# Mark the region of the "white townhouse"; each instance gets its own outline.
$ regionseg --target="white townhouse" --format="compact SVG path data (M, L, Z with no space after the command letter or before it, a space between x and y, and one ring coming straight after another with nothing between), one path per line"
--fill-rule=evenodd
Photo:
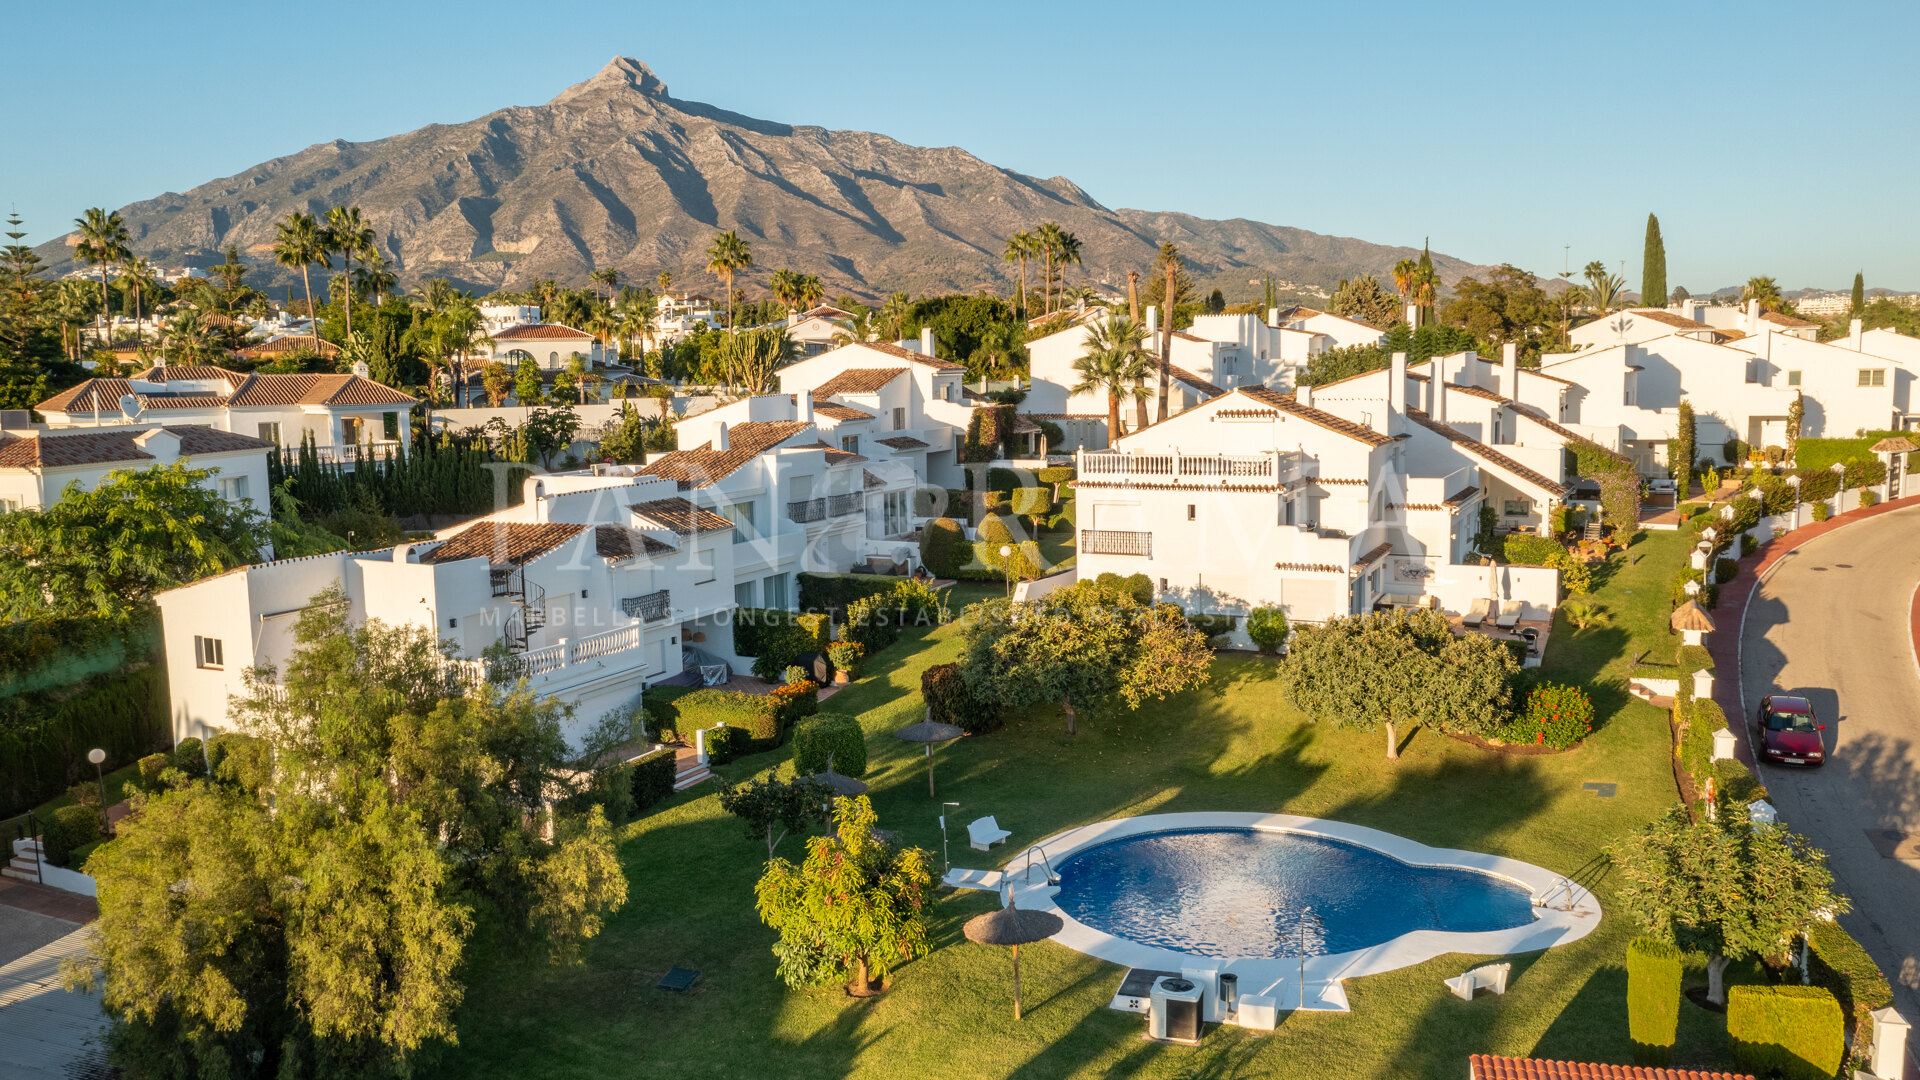
M156 366L129 378L91 378L35 406L51 429L198 425L291 447L311 438L322 461L352 461L356 452L384 455L410 442L408 414L417 399L357 374L294 374L240 373L213 366Z
M690 293L662 293L656 299L655 344L672 344L682 340L697 329L719 328L720 322L714 299L702 295Z
M1329 342L1314 350L1315 354L1326 349L1376 345L1384 339L1385 331L1370 324L1343 316L1303 306L1295 306L1290 308L1272 310L1267 321L1273 328L1322 336Z
M1894 408L1901 421L1900 428L1911 430L1920 425L1920 400L1916 400L1913 391L1914 380L1920 373L1920 340L1883 328L1863 332L1861 320L1854 319L1849 337L1830 344L1855 352L1860 358L1856 378L1871 382L1876 378L1893 387ZM1875 358L1885 361L1884 374L1875 376L1867 358Z
M83 490L91 490L111 472L180 464L213 471L206 483L229 502L268 513L268 454L275 448L271 442L202 425L178 425L169 427L122 426L89 430L57 430L9 428L0 431L0 512L46 508L58 502L67 485L77 481Z
M733 524L692 504L670 481L648 477L539 477L528 482L529 501L511 512L474 522L448 537L364 553L342 552L249 565L158 595L175 740L232 728L228 699L245 694L244 672L255 665L282 666L294 650L293 625L324 590L339 589L349 619L431 628L465 660L456 666L465 677L525 678L541 696L556 697L574 709L563 730L573 744L606 712L637 704L642 687L680 675L688 666L740 658L732 656Z
M579 354L589 366L610 364L618 357L592 334L563 324L549 323L526 323L509 325L488 332L492 347L489 359L500 362L512 368L527 360L533 360L543 371L550 372L565 370L574 354Z
M965 478L957 457L974 411L964 389L965 368L935 356L932 328L924 329L918 342L848 344L779 369L780 390L787 395L811 394L815 419L860 423L842 408L871 414L872 420L838 435L837 445L877 460L905 460L924 483L951 488L960 488ZM821 412L822 406L837 406L834 417Z
M1761 311L1758 301L1751 301L1744 307L1715 306L1690 299L1666 308L1633 308L1610 313L1570 330L1569 339L1578 351L1639 343L1674 334L1720 344L1734 344L1766 334L1813 341L1821 324L1780 313Z
M874 418L832 419L819 411L851 411L813 404L808 393L752 397L676 423L680 450L658 455L636 470L641 475L670 479L687 498L732 523L733 561L732 596L741 607L796 608L798 572L848 572L858 564L905 571L917 561L911 495L920 482L912 462L885 454L883 436L869 453L840 447L856 438L838 434L845 429L866 427Z
M1263 387L1241 387L1122 440L1116 449L1078 454L1078 574L1144 573L1154 582L1157 597L1179 603L1190 612L1243 615L1256 606L1281 606L1291 620L1316 622L1390 603L1422 603L1463 614L1481 599L1520 603L1526 619L1546 619L1557 603L1558 572L1534 567L1466 565L1483 502L1522 492L1545 516L1566 495L1564 485L1410 405L1404 354L1377 381L1378 397L1354 389L1325 409L1313 388L1292 396Z
M788 337L793 340L804 356L818 355L835 347L834 337L845 332L842 321L855 319L853 313L828 305L819 305L802 312L790 312L785 323Z

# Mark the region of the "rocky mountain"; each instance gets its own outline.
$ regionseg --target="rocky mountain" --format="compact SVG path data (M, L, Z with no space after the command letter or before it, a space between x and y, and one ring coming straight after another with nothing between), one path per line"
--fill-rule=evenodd
M1163 239L1179 244L1197 283L1237 298L1257 296L1263 275L1293 284L1292 294L1310 296L1359 271L1380 274L1417 251L1240 219L1213 221L1179 213L1109 209L1065 177L1039 179L990 164L958 148L912 147L879 134L768 122L675 97L644 63L617 57L597 74L540 106L506 108L463 124L430 126L372 142L326 142L182 193L170 193L122 208L137 252L166 263L209 264L229 242L269 269L276 222L292 211L358 204L405 283L436 275L483 290L549 277L577 284L594 268L616 267L630 280L649 281L666 268L680 285L712 290L703 255L717 230L737 228L752 247L756 267L740 281L753 294L769 269L785 266L822 276L830 291L866 296L987 288L1004 294L1018 271L1000 258L1007 235L1051 219L1080 238L1083 262L1069 279L1124 290L1127 269L1146 269ZM1445 281L1482 268L1435 254ZM63 270L72 236L47 244L42 256ZM277 267L255 277L288 281Z

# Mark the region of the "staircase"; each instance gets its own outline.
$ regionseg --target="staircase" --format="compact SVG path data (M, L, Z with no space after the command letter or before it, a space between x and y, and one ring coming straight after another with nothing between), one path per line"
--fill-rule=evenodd
M543 588L527 580L524 566L518 568L508 567L496 567L492 570L493 594L510 598L514 606L503 627L503 637L509 649L517 653L527 651L531 635L544 628L547 618Z
M712 778L712 773L708 765L699 761L696 752L691 748L683 747L676 750L676 777L673 789L676 793L700 784Z
M1597 541L1601 539L1601 523L1594 517L1588 520L1585 526L1583 536L1585 540Z
M33 838L28 840L13 842L13 857L4 867L0 867L0 876L21 881L39 883L41 878L37 861L43 856L39 838Z

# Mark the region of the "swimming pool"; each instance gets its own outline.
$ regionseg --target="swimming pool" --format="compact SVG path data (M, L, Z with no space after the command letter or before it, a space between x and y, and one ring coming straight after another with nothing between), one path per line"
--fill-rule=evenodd
M1054 901L1062 912L1091 928L1147 945L1213 958L1321 956L1371 947L1415 931L1474 933L1523 927L1534 920L1529 890L1514 882L1471 870L1410 865L1372 848L1308 834L1240 828L1208 828L1136 835L1081 849L1057 865L1060 891Z

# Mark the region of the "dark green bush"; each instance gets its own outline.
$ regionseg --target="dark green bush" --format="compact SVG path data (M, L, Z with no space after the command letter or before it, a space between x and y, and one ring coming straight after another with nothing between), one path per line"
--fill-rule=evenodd
M1094 579L1096 585L1105 588L1115 588L1130 595L1135 601L1143 605L1151 605L1154 600L1154 588L1152 580L1145 573L1135 573L1124 578L1111 572L1104 572Z
M672 795L677 770L675 750L663 747L640 757L630 764L633 787L633 803L636 810L645 810Z
M800 616L784 610L736 608L734 623L734 650L740 655L756 658L751 670L758 677L770 681L779 677L800 655L817 650L817 633L799 623Z
M1759 545L1757 538L1749 533L1742 533L1740 541L1741 558L1751 555L1756 552Z
M793 738L796 770L802 774L826 772L830 761L834 772L852 777L863 777L867 770L867 755L864 734L859 722L849 717L827 716L813 718L796 727Z
M75 850L100 838L102 834L101 812L98 808L78 805L61 806L42 818L42 838L46 859L55 866L70 867L70 861Z
M996 729L1001 723L1000 711L990 704L974 701L961 676L959 663L945 663L931 666L922 672L922 696L930 712L930 718L936 722L956 725L970 733L980 733Z
M1071 528L1075 527L1077 523L1077 500L1073 498L1067 498L1062 502L1060 511L1050 520L1049 527L1054 529Z
M752 741L747 731L737 727L724 726L708 729L704 740L710 763L714 765L725 765L746 752Z
M1046 485L1055 485L1072 482L1075 478L1075 470L1071 467L1049 467L1034 471L1034 475L1037 482Z
M687 728L683 731L677 727L678 712L672 703L696 691L699 687L672 685L647 687L642 694L642 710L648 735L656 741L665 742L677 737L690 743L692 728Z
M1726 583L1738 575L1738 561L1731 558L1719 558L1714 561L1714 575L1717 583Z
M1011 493L990 491L983 493L981 500L981 507L985 514L1004 514L1008 512L1011 504Z
M1730 438L1723 443L1722 450L1723 457L1727 462L1735 464L1745 463L1749 455L1750 449L1748 444L1738 438Z
M143 791L155 792L161 789L162 785L160 774L169 764L168 756L163 753L154 753L140 758L137 763L140 785Z
M835 621L844 621L845 610L857 601L870 596L890 593L905 579L890 575L862 574L843 574L804 572L797 575L800 605L804 611L829 613L835 616Z
M1065 440L1064 430L1056 423L1041 417L1029 415L1028 420L1040 428L1046 440L1046 446L1049 454L1058 454ZM1058 471L1058 470L1045 469L1037 472Z
M1038 487L1017 489L1013 494L1010 508L1012 513L1022 516L1035 517L1048 514L1052 506L1052 493L1050 488Z
M1783 985L1779 986L1734 986L1728 992L1727 1027L1736 1060L1759 1075L1776 1074L1791 1080L1827 1080L1837 1074L1844 1051L1844 1017L1834 994L1824 987Z
M191 736L178 742L170 755L170 766L179 770L189 779L204 779L207 772L207 762L202 740Z
M1503 560L1518 565L1545 566L1557 555L1564 555L1565 549L1561 543L1553 538L1520 533L1510 533L1503 538Z
M929 572L942 579L956 579L971 555L972 548L961 526L951 518L942 517L927 523L921 530L920 551L921 562ZM805 589L803 584L802 589L804 607Z
M1873 1029L1868 1013L1892 1004L1890 983L1861 945L1836 922L1815 920L1807 934L1809 949L1809 974L1813 984L1830 990L1838 1001L1854 1039L1856 1057L1864 1057L1865 1036Z
M1642 1065L1663 1065L1667 1063L1676 1036L1681 995L1682 953L1671 943L1648 938L1636 938L1629 944L1626 960L1628 979L1627 1000L1630 1036L1635 1045L1635 1058Z
M1248 635L1261 652L1273 654L1284 644L1289 632L1288 622L1282 609L1274 607L1260 607L1252 610L1249 614L1246 627Z
M1236 617L1229 615L1205 614L1188 614L1186 617L1189 624L1210 638L1232 632L1236 624Z
M94 770L86 761L87 750L97 747L107 751L106 770L116 769L168 745L171 733L164 667L149 665L102 674L54 691L31 691L0 698L0 815L20 812L53 798Z

